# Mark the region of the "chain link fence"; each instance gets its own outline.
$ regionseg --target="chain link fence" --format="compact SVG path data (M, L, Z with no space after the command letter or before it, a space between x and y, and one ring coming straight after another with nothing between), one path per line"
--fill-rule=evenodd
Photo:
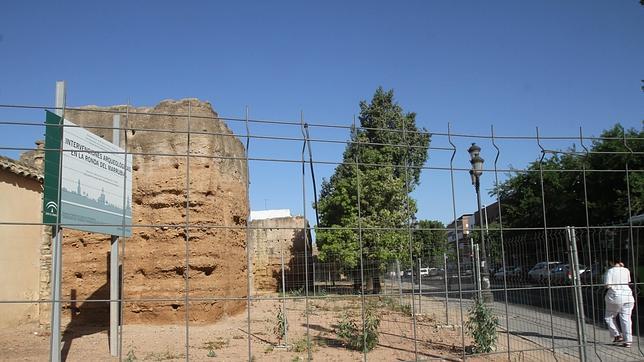
M640 250L642 223L631 206L642 201L629 183L620 192L625 195L628 218L619 223L592 223L588 205L603 201L595 195L581 195L582 203L571 206L584 223L567 226L549 218L558 195L548 194L549 174L575 172L580 183L605 177L640 175L641 169L600 169L505 168L498 162L506 144L519 141L533 144L538 165L546 165L545 157L560 154L547 145L596 142L598 138L582 137L502 136L459 134L431 131L430 155L438 155L422 168L421 183L440 179L433 194L413 193L417 199L451 193L451 203L431 206L450 210L454 221L465 214L467 222L435 227L421 227L411 219L402 226L356 224L356 228L319 224L312 208L321 184L314 174L328 175L342 163L339 156L356 124L318 124L309 122L220 117L202 102L186 99L163 108L107 107L55 108L0 104L0 150L11 158L2 158L4 210L0 214L5 292L0 303L3 326L0 359L44 360L53 357L52 309L62 308L60 331L62 359L73 360L311 360L500 360L521 361L566 360L635 361L644 359L641 332L644 315L639 307L644 249ZM77 125L59 125L62 129L79 126L112 141L114 116L120 117L120 145L133 159L133 189L132 202L132 237L119 238L119 270L110 265L111 236L73 230L76 225L41 222L44 153L64 153L70 150L33 147L17 136L29 129L44 135L43 110L55 110ZM514 174L535 173L543 193L536 195L536 219L527 227L513 227L516 215L503 213L506 200L495 195L486 210L496 210L494 220L479 221L458 185L469 181L469 168L454 165L455 154L464 154L469 141L484 143L496 159L487 166L489 191ZM607 260L621 260L631 272L636 305L633 314L634 343L630 350L613 346L604 322L604 274ZM490 353L477 353L466 325L474 299L484 293L486 274L493 299L487 304L498 320L496 345ZM331 257L315 240L324 229L350 232L358 237L359 250L349 250L351 263ZM251 189L279 205L301 205L301 216L249 221ZM368 258L362 237L380 232L397 233L403 257ZM62 235L61 289L58 299L52 287L53 273L52 229ZM623 138L632 158L642 159L640 138ZM110 328L110 305L117 306L118 326L114 340ZM119 298L111 298L109 276L119 274ZM374 324L377 337L373 351L366 347ZM423 247L423 232L441 236ZM277 173L287 175L288 185L269 178ZM90 149L74 150L80 157L100 150ZM480 235L486 236L487 250L480 248ZM288 195L289 200L275 200L276 195ZM623 151L605 152L618 157ZM587 157L588 150L573 154ZM418 213L430 213L419 205ZM375 168L393 165L366 165Z

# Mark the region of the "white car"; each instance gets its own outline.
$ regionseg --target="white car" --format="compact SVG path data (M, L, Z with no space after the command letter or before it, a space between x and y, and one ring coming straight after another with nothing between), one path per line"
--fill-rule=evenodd
M560 285L573 284L573 278L571 269L569 264L559 264L551 273L551 283L555 285ZM578 267L578 276L580 277L587 269L585 265L580 264Z
M554 261L550 262L541 262L536 264L528 273L529 278L534 281L539 282L546 282L550 274L561 262Z

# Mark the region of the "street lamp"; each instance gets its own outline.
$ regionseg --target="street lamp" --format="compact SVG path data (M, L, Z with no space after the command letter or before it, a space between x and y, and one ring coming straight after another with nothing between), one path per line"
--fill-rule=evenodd
M479 212L480 240L481 251L480 255L481 285L483 302L493 302L493 296L490 290L490 285L489 272L486 259L487 251L486 253L485 237L482 222L482 214L480 192L480 177L483 172L483 167L484 159L480 157L481 148L474 143L472 143L471 147L467 150L470 155L470 162L472 167L469 172L477 195L477 203Z

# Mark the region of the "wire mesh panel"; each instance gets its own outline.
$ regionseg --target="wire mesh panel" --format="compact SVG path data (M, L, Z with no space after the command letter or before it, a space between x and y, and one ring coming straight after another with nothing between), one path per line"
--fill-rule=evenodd
M42 222L43 155L73 152L80 160L107 159L112 154L91 147L46 149L43 143L21 144L3 137L0 141L2 171L0 225L3 246L2 271L0 358L43 360L57 344L51 318L61 305L60 356L69 360L110 360L110 351L121 360L387 360L506 360L519 361L566 360L636 361L644 358L640 336L644 315L641 310L643 201L643 140L641 131L615 128L598 137L570 136L512 136L459 134L417 129L412 121L369 124L367 114L351 124L306 123L304 116L293 121L219 117L206 102L191 99L164 102L150 109L129 106L61 108L61 116L74 123L55 127L80 127L121 147L132 159L132 198L119 200L132 207L131 219L119 226L131 228L131 236L115 239L109 235L80 230L72 223ZM629 271L634 307L631 317L633 336L631 348L617 347L607 329L604 273L619 263ZM46 107L0 105L0 135L31 127L45 133L40 120ZM62 286L58 300L51 285L55 274L52 238L58 229L62 238ZM509 168L502 161L514 150L513 141L532 152L534 162L521 169ZM95 182L67 190L79 197L99 196L93 201L104 206L115 202ZM460 162L473 148L474 141L487 153L483 176ZM429 220L436 210L447 211L450 220ZM117 321L117 339L110 339L110 317ZM474 204L478 190L489 205ZM119 264L115 270L109 255L117 251ZM115 294L111 276L119 276Z

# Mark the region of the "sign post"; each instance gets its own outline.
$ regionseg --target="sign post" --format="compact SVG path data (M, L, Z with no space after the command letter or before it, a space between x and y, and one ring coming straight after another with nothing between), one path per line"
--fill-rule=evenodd
M120 310L119 306L120 298L119 288L120 286L119 251L119 239L118 235L112 235L111 238L110 261L110 352L112 356L119 356L120 338L119 330ZM120 115L116 114L113 119L113 132L112 143L118 147L120 142Z
M43 205L43 222L48 225L52 225L52 267L51 271L52 301L50 359L56 362L61 361L61 324L60 320L61 302L62 258L62 227L111 235L110 272L110 351L112 356L120 355L120 335L119 331L120 309L120 298L119 237L131 236L132 212L131 206L132 194L132 157L119 147L120 117L114 116L113 143L109 142L64 118L65 93L64 82L57 82L56 103L57 113L47 111L46 116L45 159Z
M58 186L60 182L61 175L60 160L62 156L60 145L63 129L62 124L63 110L65 106L65 81L57 81L55 104L56 110L59 120L48 117L46 121L45 168L45 178L49 179L53 187L48 188L45 182L43 213L43 222L52 225L51 256L51 295L52 299L51 316L50 361L55 362L61 362L61 331L60 321L61 307L60 303L61 295L62 251L62 231L60 227L59 207L60 203L60 194Z

